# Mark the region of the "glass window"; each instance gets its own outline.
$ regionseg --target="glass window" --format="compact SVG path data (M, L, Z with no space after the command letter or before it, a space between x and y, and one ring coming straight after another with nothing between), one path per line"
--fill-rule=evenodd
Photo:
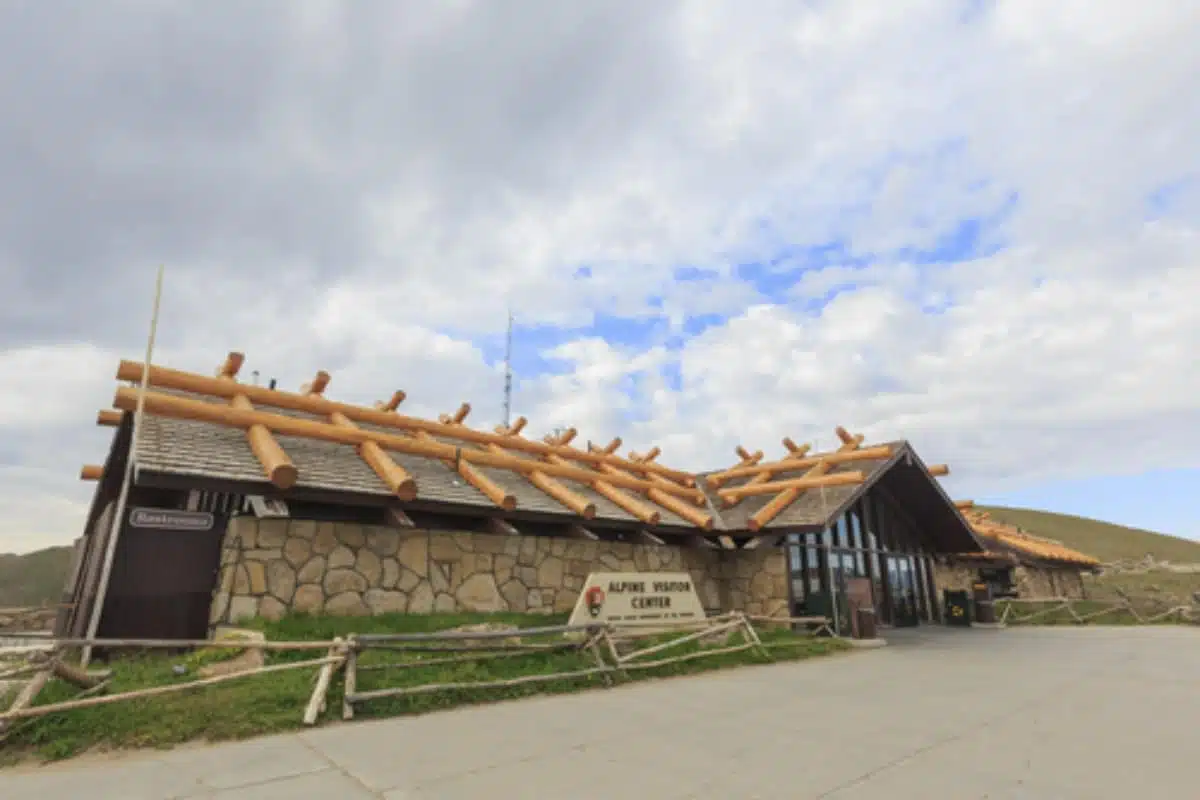
M846 514L849 520L850 536L850 547L857 549L863 548L863 527L861 519L861 507L857 505Z
M884 502L880 499L876 498L873 503L874 520L875 528L879 538L880 549L886 552L891 550L891 544L890 527L891 521L886 509Z
M791 572L798 572L802 570L801 549L797 546L793 545L788 548L790 567Z
M860 504L863 528L865 533L865 537L864 548L873 550L877 549L879 545L877 536L876 535L875 504L871 497L868 496L863 498Z
M855 562L855 572L858 577L869 577L866 567L866 562L864 552L860 551L856 551L854 554Z
M833 536L831 531L828 527L822 531L821 538L822 544L827 547L833 546Z
M844 514L839 516L836 522L836 546L841 547L849 547L849 527L847 519L848 514Z

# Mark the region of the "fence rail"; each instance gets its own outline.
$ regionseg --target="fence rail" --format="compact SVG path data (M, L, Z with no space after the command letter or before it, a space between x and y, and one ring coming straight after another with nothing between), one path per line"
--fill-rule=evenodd
M660 624L653 630L617 629L609 625L563 625L505 629L457 630L423 633L349 635L328 641L269 641L253 639L228 639L185 641L141 639L49 639L49 647L31 655L29 663L0 674L0 678L30 678L6 712L0 713L0 740L12 732L14 723L61 712L173 693L286 670L317 668L313 690L301 714L305 725L314 725L326 708L328 692L339 669L344 672L342 719L352 719L356 706L375 700L461 690L487 690L599 676L608 687L631 672L752 649L769 658L769 647L785 643L764 644L747 615L737 612L699 621ZM299 652L326 651L319 657L259 666L178 683L107 695L111 671L86 671L68 663L69 653L84 647L111 649L178 650L183 648ZM449 664L573 652L585 657L583 668L545 672L501 679L470 682L430 682L360 691L357 682L361 672L414 669ZM75 684L83 692L69 700L38 706L33 702L52 676ZM832 632L826 618L754 617L759 622L808 626L814 634ZM394 663L358 663L361 656L371 651L415 655L436 654ZM697 651L669 654L672 649L723 635L727 640ZM740 636L740 643L728 644L731 636ZM653 636L655 643L638 647Z
M1029 624L1054 618L1062 621L1081 625L1104 620L1123 613L1135 624L1146 625L1170 622L1200 624L1200 609L1187 605L1179 605L1149 613L1127 600L1113 601L1078 600L1066 598L1026 599L1016 598L995 601L997 606L1004 606L997 621L1002 624ZM1041 606L1028 613L1020 614L1015 609L1021 606Z

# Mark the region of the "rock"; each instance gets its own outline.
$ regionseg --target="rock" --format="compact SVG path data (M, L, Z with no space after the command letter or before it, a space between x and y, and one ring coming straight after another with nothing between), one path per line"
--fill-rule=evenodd
M288 529L289 521L285 519L259 519L257 537L255 547L261 549L283 548L288 535Z
M537 540L535 537L523 536L521 538L518 556L518 564L531 567L537 565Z
M333 523L323 522L318 524L313 538L312 551L317 554L328 556L337 548L338 544L335 528Z
M547 556L537 569L537 585L548 588L558 588L563 585L564 571L564 563L561 558L554 556Z
M386 558L382 560L382 575L379 583L382 588L389 589L395 588L400 580L401 568L398 562L393 558Z
M230 596L228 592L218 591L214 595L210 608L210 624L217 623L225 621L230 600Z
M527 609L532 610L540 609L542 606L542 592L538 589L530 589L527 594L526 601Z
M336 536L339 541L353 550L357 550L365 546L366 542L366 537L362 526L354 523L338 523L336 526Z
M355 563L355 570L366 579L368 586L378 586L383 573L382 564L378 555L365 547L359 550Z
M246 569L249 581L249 593L257 595L261 595L267 591L266 569L263 563L256 561L249 561L244 564Z
M450 613L456 611L455 601L453 596L445 593L439 593L436 597L434 603L434 611L438 613Z
M257 545L258 519L251 517L239 517L231 522L235 531L233 539L241 548L248 549L254 549Z
M205 678L231 674L259 668L264 665L264 653L262 649L255 648L245 650L237 656L231 659L202 666L197 672L198 677Z
M401 573L398 581L395 587L402 591L407 592L411 592L416 586L422 582L422 578L408 568L401 568Z
M352 567L355 563L356 559L355 552L348 547L339 544L328 556L328 564L330 569L340 569Z
M379 557L384 558L395 555L399 548L399 535L397 531L388 528L372 526L366 531L366 545L368 549Z
M445 592L449 590L450 586L450 569L449 565L435 561L431 562L429 576L431 585L435 592Z
M409 593L409 600L407 609L409 613L431 613L434 609L434 594L429 582L423 580Z
M330 596L351 592L360 593L367 589L368 585L365 579L355 571L347 569L331 569L325 575L323 585L326 594Z
M461 558L462 552L452 535L446 534L431 534L429 542L429 556L431 560L439 562L452 562L457 561Z
M250 584L248 575L245 564L239 564L234 568L232 587L232 593L236 595L245 595L250 593Z
M365 604L360 593L353 591L346 591L334 595L326 601L324 609L325 613L333 615L347 616L368 615L371 611Z
M458 589L456 596L458 607L463 610L474 612L492 612L501 611L506 608L506 604L496 585L494 576L489 573L476 573L467 578Z
M407 607L408 599L402 592L379 589L371 589L364 593L363 598L372 614L401 613L405 611Z
M258 611L259 597L244 596L236 596L231 598L229 612L229 618L232 623L238 623L244 620L252 619L258 615Z
M289 537L283 548L283 555L290 565L297 568L304 564L310 558L312 551L312 541L308 539L293 536Z
M287 561L281 559L269 563L267 570L267 583L270 594L284 603L290 603L297 581L295 572Z
M397 559L401 565L411 570L421 577L427 577L429 556L428 537L424 532L418 534L402 535L397 555Z
M326 570L326 559L322 556L317 555L312 557L297 573L298 582L303 583L318 583L322 581Z
M536 568L527 566L518 566L515 570L515 577L528 587L536 587L538 584L538 573Z
M512 571L516 564L516 559L511 556L502 554L495 557L494 562L494 566L497 582L502 584L508 581L512 576Z
M527 607L527 597L528 593L523 584L516 580L509 580L501 585L500 589L500 593L506 602L509 610L516 612L524 612Z
M261 598L259 605L258 616L270 620L278 620L287 614L288 608L285 604L272 595L267 595Z
M313 614L320 613L324 607L325 593L319 585L311 584L306 584L298 587L293 596L292 605L294 611Z

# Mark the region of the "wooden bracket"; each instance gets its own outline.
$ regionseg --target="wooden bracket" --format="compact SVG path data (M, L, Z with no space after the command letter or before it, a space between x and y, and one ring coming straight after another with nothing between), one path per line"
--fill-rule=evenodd
M490 532L494 534L508 536L517 536L521 535L520 531L512 524L498 517L490 517L487 524Z

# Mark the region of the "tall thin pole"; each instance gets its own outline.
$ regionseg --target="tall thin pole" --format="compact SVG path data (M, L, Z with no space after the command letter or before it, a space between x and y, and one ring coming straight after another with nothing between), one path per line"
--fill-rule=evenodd
M109 534L96 597L92 608L86 637L89 641L96 637L100 622L106 597L119 535L125 514L135 457L140 436L144 405L157 330L164 272L164 267L160 266L157 273L153 303L153 308L142 373L132 425L130 448L127 454L122 484ZM82 651L81 664L85 669L91 659L92 645L88 643Z
M504 401L503 407L504 421L504 427L508 428L511 421L512 375L513 314L510 309L508 316L508 321L506 339L505 364Z

